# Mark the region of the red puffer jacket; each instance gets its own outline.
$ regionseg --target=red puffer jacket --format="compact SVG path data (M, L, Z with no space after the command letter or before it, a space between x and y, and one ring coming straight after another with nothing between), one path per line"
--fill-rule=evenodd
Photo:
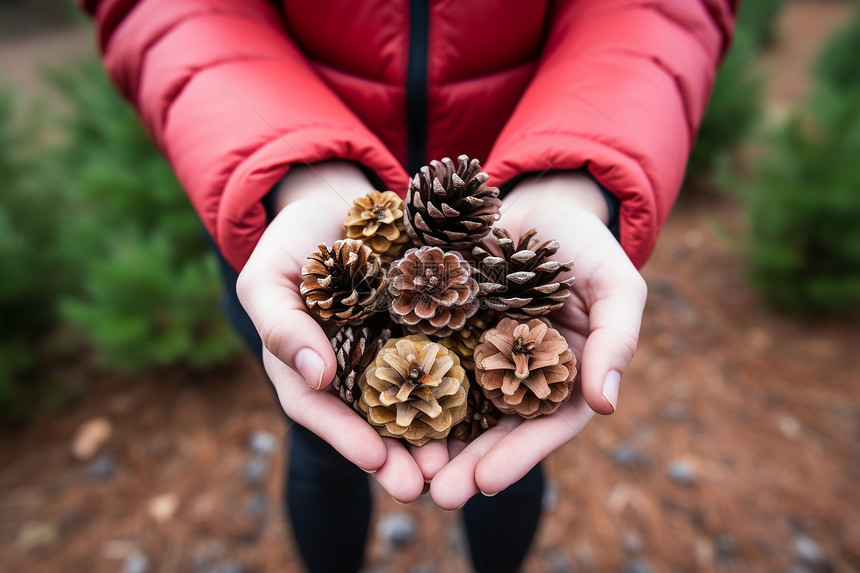
M458 0L324 0L280 3L255 0L82 0L95 17L105 65L124 95L135 105L154 140L173 167L205 225L233 267L243 267L267 221L261 200L294 163L339 158L358 162L376 173L389 188L404 194L410 174L430 159L467 154L481 159L496 186L522 173L585 168L620 200L620 237L624 248L637 267L645 263L682 181L686 161L711 90L716 67L731 37L736 0Z

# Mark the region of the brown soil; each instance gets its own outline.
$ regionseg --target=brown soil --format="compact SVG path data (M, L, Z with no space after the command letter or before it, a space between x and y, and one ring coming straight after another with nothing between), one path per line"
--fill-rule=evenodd
M800 564L803 535L815 540L823 558L796 571L860 571L860 387L856 384L860 363L860 333L853 319L800 322L768 312L746 285L735 238L742 227L742 211L734 201L702 193L687 198L676 208L644 273L651 288L639 353L625 376L618 414L594 420L582 435L546 460L553 494L525 572L617 571L642 558L655 571L786 571ZM118 572L129 555L138 550L148 555L151 572L206 571L202 564L241 562L249 572L300 571L299 561L280 512L283 447L272 454L262 483L250 484L246 472L255 455L247 445L250 434L263 429L283 440L288 428L256 363L248 357L219 372L200 374L171 370L130 379L95 374L90 395L62 412L40 420L21 432L0 434L0 570L14 572ZM469 570L456 514L437 510L427 498L402 507L378 491L374 520L402 511L418 517L417 538L403 549L393 549L374 536L369 547L367 571L407 571L419 563L441 573ZM89 463L74 460L68 447L80 424L95 417L108 417L114 434L100 452L115 461L115 473L105 478L93 477ZM781 38L809 38L798 32L819 14L829 15L833 2L799 2L784 17ZM179 502L172 517L154 519L149 503L168 493ZM772 70L797 59L795 49L779 48L769 55ZM679 466L692 472L689 484L670 474ZM816 45L811 39L801 52L811 55Z

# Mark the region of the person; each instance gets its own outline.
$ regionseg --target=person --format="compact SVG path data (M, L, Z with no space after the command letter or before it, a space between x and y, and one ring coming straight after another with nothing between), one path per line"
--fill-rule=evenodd
M263 364L292 427L286 498L300 552L310 571L348 571L360 568L371 506L366 471L398 502L411 502L425 490L442 509L463 508L473 563L478 571L515 571L523 560L538 521L542 483L539 461L580 432L594 414L612 414L617 408L621 377L635 352L647 288L637 269L645 263L677 194L717 68L730 42L737 2L726 0L571 0L520 2L513 0L444 2L440 0L383 1L149 0L81 0L96 21L103 62L120 91L133 103L152 138L174 169L225 262L225 277L234 283L243 308L229 311L262 355ZM575 260L576 281L570 301L551 318L579 359L582 392L552 415L526 421L510 416L467 446L455 440L435 440L419 448L383 438L325 388L336 374L336 363L324 330L308 313L298 292L304 258L321 242L341 238L343 218L352 199L377 188L405 193L410 175L430 160L462 154L479 159L504 198L499 224L517 236L532 227L561 242L560 260Z

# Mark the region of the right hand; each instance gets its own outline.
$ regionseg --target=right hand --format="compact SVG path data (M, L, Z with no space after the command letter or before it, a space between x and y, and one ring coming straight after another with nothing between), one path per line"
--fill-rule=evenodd
M282 408L291 420L309 429L334 447L341 455L367 472L371 472L383 488L397 501L408 502L418 497L424 487L449 460L444 441L433 440L424 446L407 448L398 440L380 437L368 423L333 393L325 390L336 374L336 361L328 337L314 318L310 316L299 290L307 255L317 250L317 245L323 242L330 246L344 236L343 222L352 200L372 191L373 187L359 169L350 163L332 161L309 166L295 166L278 188L276 200L278 214L266 230L239 276L236 293L262 338L264 367L277 392Z

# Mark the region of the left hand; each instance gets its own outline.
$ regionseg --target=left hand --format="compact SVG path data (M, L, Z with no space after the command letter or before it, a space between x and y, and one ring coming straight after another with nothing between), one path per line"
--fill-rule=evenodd
M435 502L444 509L458 508L479 491L491 496L517 481L546 456L578 435L595 413L610 414L616 410L620 379L636 349L647 292L645 282L606 226L608 214L604 198L596 184L585 175L571 172L553 174L521 182L503 201L501 218L497 225L507 229L516 239L531 228L537 228L539 240L557 239L562 247L553 259L561 261L573 260L576 279L571 295L564 307L549 316L554 326L567 340L576 357L580 376L572 398L552 415L525 420L515 416L503 416L497 425L467 446L456 440L448 440L450 460L432 479L430 492Z

